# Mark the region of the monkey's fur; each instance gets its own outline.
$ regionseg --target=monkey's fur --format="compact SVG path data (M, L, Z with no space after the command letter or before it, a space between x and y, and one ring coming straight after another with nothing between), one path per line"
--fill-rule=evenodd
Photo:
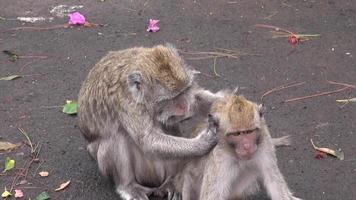
M289 140L288 136L277 138L271 138L263 114L261 106L245 99L244 97L229 93L226 93L224 97L213 103L211 110L211 114L219 121L218 136L218 144L206 155L198 159L191 160L183 169L175 179L175 185L177 190L181 192L183 200L211 200L244 199L254 194L256 194L259 188L258 180L261 180L266 189L268 194L272 200L299 200L299 198L294 197L288 187L278 167L275 151L275 145L289 145ZM238 150L234 143L229 142L229 134L236 135L233 137L245 136L257 132L256 144L258 149L252 153L252 157L247 159L242 159L237 156ZM197 129L206 128L206 122ZM178 195L172 199L181 199Z
M177 172L177 162L181 159L190 158L204 155L217 143L216 128L210 127L191 139L179 137L181 132L174 130L179 121L191 116L199 110L203 110L201 106L209 108L212 101L216 99L216 95L199 87L194 80L195 72L186 65L175 49L169 45L159 45L151 48L137 47L120 51L110 52L95 65L83 83L78 98L78 108L79 126L84 137L89 143L87 148L93 158L97 160L99 168L103 175L112 178L116 186L116 190L123 199L148 199L148 195L172 177Z

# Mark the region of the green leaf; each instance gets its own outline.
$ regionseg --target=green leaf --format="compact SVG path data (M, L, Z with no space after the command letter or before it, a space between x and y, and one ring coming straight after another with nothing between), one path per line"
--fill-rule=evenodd
M0 80L6 80L7 81L16 79L22 77L21 75L13 75L9 76L0 78Z
M11 196L12 194L8 191L7 191L5 187L5 191L2 193L1 197L6 198Z
M15 164L15 160L11 159L12 158L7 157L5 163L5 168L3 172L5 172L10 170L14 168Z
M46 200L50 199L50 197L47 192L43 192L37 196L35 200Z
M19 59L19 55L13 52L8 50L4 50L3 53L9 56L10 61L14 62Z
M68 100L67 101L63 108L62 112L70 115L77 114L77 102Z

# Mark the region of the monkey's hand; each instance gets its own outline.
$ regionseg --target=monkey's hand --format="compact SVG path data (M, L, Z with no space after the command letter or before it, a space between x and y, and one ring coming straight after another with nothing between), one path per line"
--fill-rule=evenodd
M207 146L208 146L207 149L209 150L216 145L218 140L217 135L217 131L219 124L218 119L217 119L210 114L208 116L208 124L207 129L203 130L197 137L199 140L204 142L206 147Z

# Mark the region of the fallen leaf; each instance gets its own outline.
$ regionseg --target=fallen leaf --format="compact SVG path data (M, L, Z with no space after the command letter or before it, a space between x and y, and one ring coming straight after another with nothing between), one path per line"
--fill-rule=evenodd
M9 76L0 78L0 80L4 80L8 81L12 80L23 77L20 75L11 75Z
M68 100L67 99L66 103L63 108L62 112L70 115L77 114L77 102Z
M74 12L70 14L69 15L69 19L68 24L71 25L84 25L86 21L84 16L80 13L78 12Z
M47 177L49 174L50 173L46 171L43 171L39 172L39 175L42 177Z
M14 194L15 198L20 198L24 196L23 192L19 189L15 189L15 196Z
M3 172L5 172L10 170L14 168L15 164L15 160L11 159L12 158L7 157L5 163L5 168Z
M160 27L159 29L158 24L159 20L151 19L150 18L147 30L147 32L155 32L159 31Z
M4 198L8 197L12 195L9 191L8 192L5 186L5 189L3 190L5 190L2 194L1 196Z
M50 199L50 197L47 192L42 192L42 193L38 195L35 199L36 200L46 200Z
M22 185L27 184L29 182L26 180L21 180L19 184Z
M55 191L59 191L64 189L70 184L70 180L66 182L61 184L56 190L55 188Z
M20 143L14 144L9 142L3 141L0 140L0 151L5 151L12 150L20 146L22 144Z
M11 61L14 62L18 59L19 59L19 55L13 52L8 50L4 50L3 53L9 56Z
M312 139L310 140L314 149L320 151L338 158L338 159L343 160L344 160L344 152L340 150L335 150L327 148L316 147L313 142Z
M348 103L352 102L356 103L356 98L352 98L348 99L345 99L335 100L339 103Z

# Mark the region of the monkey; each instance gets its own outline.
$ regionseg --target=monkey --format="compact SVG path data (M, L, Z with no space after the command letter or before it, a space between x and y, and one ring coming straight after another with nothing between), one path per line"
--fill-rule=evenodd
M190 160L182 169L174 179L174 184L179 194L173 196L173 200L181 199L186 200L210 200L245 199L257 193L260 187L259 180L263 183L269 196L273 200L301 200L294 196L288 187L286 182L278 167L275 151L275 146L291 144L289 136L277 138L272 138L268 130L264 117L265 111L264 107L248 100L244 96L226 92L225 96L217 100L212 104L210 117L215 118L219 124L218 129L218 144L206 155L199 158ZM204 123L198 127L198 130L205 129L208 123Z
M200 87L195 80L195 76L198 72L189 67L171 44L148 47L135 47L118 51L110 52L99 61L91 70L83 82L78 95L78 126L88 143L87 148L91 156L97 161L98 167L103 175L113 180L118 194L125 200L147 200L149 195L175 175L178 169L177 164L179 160L201 156L209 152L217 143L216 129L213 125L202 131L193 138L183 138L181 134L177 129L177 124L181 121L196 115L207 115L211 104L216 99L220 97L219 92L215 94Z

